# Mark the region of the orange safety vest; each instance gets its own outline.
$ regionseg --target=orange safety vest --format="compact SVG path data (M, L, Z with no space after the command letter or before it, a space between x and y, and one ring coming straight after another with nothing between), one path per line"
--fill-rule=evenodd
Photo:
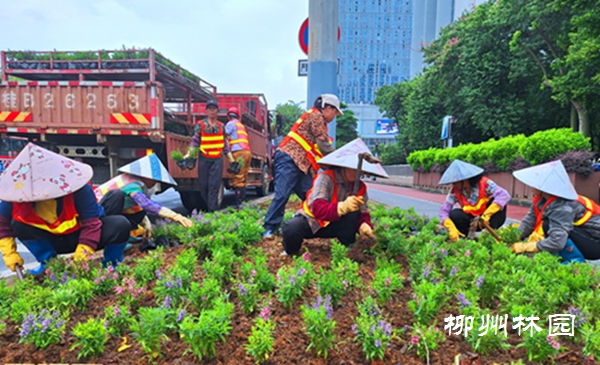
M487 204L490 199L486 197L485 190L486 183L489 179L486 177L482 177L479 182L478 188L479 192L478 200L476 204L472 205L466 197L462 193L460 190L453 188L452 192L456 197L464 212L473 216L479 216L483 214L487 208Z
M217 132L213 133L207 133L205 130L205 125L203 120L199 121L200 127L200 133L201 137L200 144L199 148L203 157L210 159L217 159L221 158L222 153L225 143L222 124L218 121L217 128Z
M578 195L578 199L575 201L581 204L586 208L586 212L584 214L580 219L573 223L575 227L576 226L580 226L584 224L591 218L595 215L600 215L600 206L593 201L586 197ZM556 197L551 197L544 205L541 210L537 208L537 204L541 198L540 196L536 196L533 200L536 223L534 231L544 236L543 227L542 216L545 209L552 201L556 200Z
M242 150L250 150L248 135L245 126L238 120L234 121L236 129L237 139L231 139L229 135L227 135L230 146L232 149L234 145L238 145Z
M322 228L330 224L330 222L321 220L315 218L309 206L308 205L309 197L313 190L314 184L319 174L317 174L313 179L313 187L307 192L305 201L303 203L303 211L310 217L316 220ZM332 179L333 183L334 189L332 194L331 203L338 203L338 188L337 184L335 180L335 170L327 170L322 173L328 176ZM366 188L365 184L361 181L359 190L357 196L363 196L366 192Z
M298 132L299 127L310 114L319 110L313 107L302 115L295 123L286 137L282 141L279 146L282 147L286 145L290 140L294 140L296 142L305 150L308 161L310 162L315 171L318 171L320 167L317 163L323 156L316 143L312 144L312 145L307 141L305 137ZM333 139L329 138L330 144ZM325 127L327 128L327 124Z
M79 230L78 214L75 207L73 194L70 194L63 197L62 212L56 221L50 224L39 217L35 212L34 206L32 202L20 203L13 203L12 216L14 220L46 231L54 235L67 235L76 231Z
M120 190L131 183L138 182L139 184L139 180L132 176L128 174L121 174L94 189L95 196L98 202L110 191L115 190ZM143 210L138 204L133 204L129 209L124 209L122 213L127 214L134 214Z

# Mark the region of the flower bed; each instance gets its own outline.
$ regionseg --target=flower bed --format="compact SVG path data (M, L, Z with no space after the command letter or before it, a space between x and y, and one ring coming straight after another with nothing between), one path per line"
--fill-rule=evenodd
M461 364L504 364L531 363L584 364L583 356L600 356L598 285L599 275L590 265L560 265L557 258L543 252L532 257L513 255L508 246L496 244L490 236L482 233L478 242L463 240L455 244L446 243L446 236L437 231L439 222L419 217L415 212L378 206L372 211L379 243L373 251L361 240L349 249L327 239L308 240L303 255L295 257L281 256L281 242L260 241L263 207L249 206L238 212L194 215L195 225L188 230L161 222L155 234L164 234L181 245L148 253L135 252L115 270L99 268L95 262L74 267L58 259L51 263L45 276L9 286L0 281L0 359L2 363L85 362L109 364L181 364L204 363L244 364L328 364L398 363L405 364L450 364L461 353ZM574 313L574 336L548 337L548 315ZM539 316L540 333L533 327L511 328L515 323L531 324L531 316ZM507 244L516 240L517 234L511 229L500 232ZM494 319L507 317L506 330ZM470 324L470 315L474 325L460 328L459 322ZM488 326L481 326L482 315Z

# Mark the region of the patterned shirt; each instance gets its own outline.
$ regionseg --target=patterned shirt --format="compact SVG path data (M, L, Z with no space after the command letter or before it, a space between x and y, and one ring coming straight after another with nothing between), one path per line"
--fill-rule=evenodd
M315 110L314 112L310 113L298 128L298 133L304 137L310 145L316 144L318 139L328 144L327 123L323 115L320 111ZM285 145L277 149L289 155L301 171L307 174L311 171L312 175L316 173L308 159L305 150L296 141L291 140Z

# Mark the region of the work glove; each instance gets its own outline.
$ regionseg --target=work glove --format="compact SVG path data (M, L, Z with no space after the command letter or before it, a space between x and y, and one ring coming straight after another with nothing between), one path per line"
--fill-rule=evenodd
M516 242L518 243L514 243L511 247L512 252L516 254L527 253L535 253L539 252L537 247L537 243L535 242Z
M226 156L230 164L234 162L234 158L231 152L228 152Z
M359 230L359 234L362 236L366 236L372 239L376 239L375 235L373 233L371 226L365 222L364 222L360 225Z
M444 219L443 225L448 231L449 237L452 242L458 241L459 237L464 237L465 235L458 230L455 225L453 221L449 218L448 217L445 221Z
M5 265L13 272L16 270L16 265L23 266L24 262L23 258L20 255L16 250L16 245L14 237L6 237L1 239L0 240L0 250L2 253Z
M177 223L186 228L190 228L193 226L193 222L189 219L165 207L161 207L161 208L158 213L158 216L162 218L169 219Z
M501 210L501 208L498 204L494 203L492 203L484 212L481 216L481 219L485 221L488 224L492 216Z
M236 161L235 160L232 164L231 162L227 169L227 172L233 175L235 175L239 174L241 169L239 163Z
M355 196L352 195L347 197L343 202L338 202L337 207L337 212L340 217L349 213L357 211L359 209L360 205L364 204L363 197Z
M529 236L527 242L536 242L540 241L544 239L544 236L534 231Z
M152 237L153 231L152 225L148 217L146 215L140 223L141 228L142 226L143 232L143 238L145 239L149 239Z
M78 244L75 251L73 259L75 260L73 261L81 261L88 260L90 256L94 254L95 250L90 247L86 245L82 244Z

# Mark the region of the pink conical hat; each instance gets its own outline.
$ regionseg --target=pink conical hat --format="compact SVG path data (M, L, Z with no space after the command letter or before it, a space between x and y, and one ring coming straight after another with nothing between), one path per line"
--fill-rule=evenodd
M77 191L90 181L93 175L92 167L55 153L33 144L29 143L20 153L0 177L0 200L11 202L32 202L58 198Z

